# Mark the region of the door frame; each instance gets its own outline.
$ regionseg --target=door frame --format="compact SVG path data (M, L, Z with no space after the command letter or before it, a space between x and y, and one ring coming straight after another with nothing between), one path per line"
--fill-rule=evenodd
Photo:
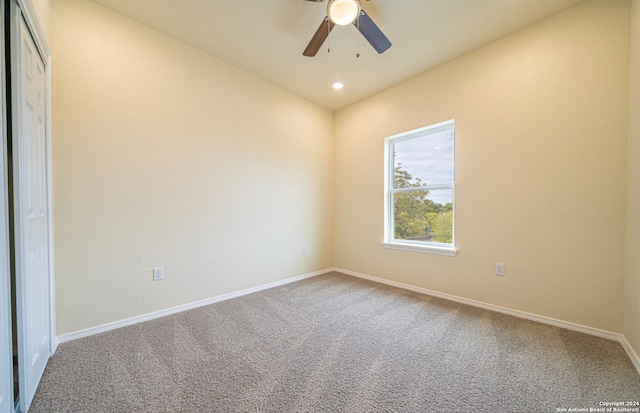
M0 93L2 101L0 103L0 119L1 140L0 149L0 306L0 334L2 354L0 354L0 397L4 397L0 403L0 413L14 412L15 403L13 391L13 354L11 288L10 284L9 245L9 218L7 177L8 179L7 138L6 119L7 115L6 106L4 34L4 1L0 5L0 51Z

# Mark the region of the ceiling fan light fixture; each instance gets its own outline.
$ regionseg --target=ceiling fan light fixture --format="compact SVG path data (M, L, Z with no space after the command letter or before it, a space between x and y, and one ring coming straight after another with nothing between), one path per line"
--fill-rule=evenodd
M327 7L327 14L330 20L337 25L347 25L354 22L360 12L360 5L358 0L330 0Z

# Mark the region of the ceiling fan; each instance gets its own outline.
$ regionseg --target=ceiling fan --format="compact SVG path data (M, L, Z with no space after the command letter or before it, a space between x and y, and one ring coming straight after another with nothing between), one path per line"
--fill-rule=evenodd
M304 56L311 57L315 56L322 45L335 25L344 25L353 24L378 53L382 53L391 47L391 43L369 16L361 7L360 0L329 0L327 7L327 15L322 22L310 41L303 53ZM305 0L318 3L326 0Z

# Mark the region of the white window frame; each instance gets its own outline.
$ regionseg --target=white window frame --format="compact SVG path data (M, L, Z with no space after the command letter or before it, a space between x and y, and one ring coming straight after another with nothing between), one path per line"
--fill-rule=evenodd
M394 189L394 143L402 141L450 130L455 131L455 120L449 120L440 123L385 138L384 145L384 174L385 178L384 193L384 238L382 245L386 248L449 256L455 256L457 252L455 241L455 179L449 184L427 185L409 189ZM452 244L434 242L394 239L394 216L393 205L394 193L421 190L436 190L438 189L451 189L453 193L453 205ZM455 137L454 139L454 177L455 175Z

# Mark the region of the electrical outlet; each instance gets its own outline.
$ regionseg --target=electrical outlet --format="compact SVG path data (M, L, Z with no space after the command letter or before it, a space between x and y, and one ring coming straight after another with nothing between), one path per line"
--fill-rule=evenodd
M302 249L302 255L307 255L308 251L307 247L305 246L303 246Z
M505 274L505 264L500 263L496 263L495 270L495 274L500 276L504 276Z
M153 280L156 281L163 280L163 267L158 267L153 269Z

